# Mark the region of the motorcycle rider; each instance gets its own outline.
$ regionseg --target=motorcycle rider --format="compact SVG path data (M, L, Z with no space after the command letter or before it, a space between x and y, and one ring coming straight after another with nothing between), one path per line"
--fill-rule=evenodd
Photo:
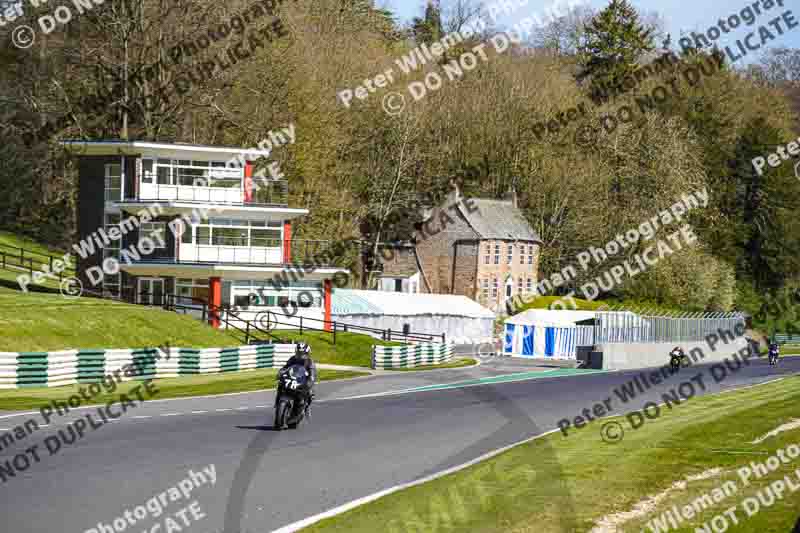
M769 345L768 351L768 355L775 354L776 358L776 360L779 355L779 345L773 340Z
M671 362L673 359L677 359L679 364L681 364L686 356L686 355L682 348L678 346L677 346L670 352Z
M309 375L307 394L305 409L308 410L314 398L314 386L317 377L315 364L311 356L311 348L306 342L301 342L297 344L295 353L287 362L282 369L295 365L303 365Z

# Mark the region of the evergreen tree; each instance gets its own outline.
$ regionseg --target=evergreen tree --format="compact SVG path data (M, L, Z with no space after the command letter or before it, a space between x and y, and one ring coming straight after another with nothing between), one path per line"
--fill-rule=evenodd
M586 27L584 36L578 50L580 64L583 70L577 75L578 80L590 79L589 93L592 98L599 102L606 100L609 89L621 86L626 76L632 75L638 69L637 62L645 53L654 49L652 28L645 28L640 22L638 13L627 0L612 0L610 4L593 18Z
M412 34L417 43L421 43L430 44L440 40L444 34L441 16L441 11L438 0L430 0L425 10L424 18L415 17L412 22Z
M736 244L740 251L737 267L739 277L753 282L756 288L761 291L779 288L797 272L798 262L797 255L800 250L800 225L794 212L800 200L800 183L794 175L795 160L782 161L782 165L776 168L765 166L760 174L754 170L752 160L756 157L765 157L785 142L780 131L767 122L763 117L758 117L747 124L736 144L733 158L729 164L732 185L735 190L738 213L736 228Z

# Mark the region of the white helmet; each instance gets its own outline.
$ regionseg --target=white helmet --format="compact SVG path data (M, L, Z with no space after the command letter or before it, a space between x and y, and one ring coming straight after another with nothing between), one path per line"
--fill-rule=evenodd
M305 342L300 342L297 346L297 353L299 354L303 354L307 356L310 356L311 352L311 348L309 344Z

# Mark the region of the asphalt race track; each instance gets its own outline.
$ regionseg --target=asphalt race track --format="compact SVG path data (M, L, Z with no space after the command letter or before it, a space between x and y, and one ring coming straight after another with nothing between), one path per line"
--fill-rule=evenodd
M560 418L578 416L583 409L614 395L612 390L639 372L617 372L549 377L497 383L378 396L350 397L541 369L498 358L477 368L374 376L318 385L318 401L311 422L293 431L276 432L271 430L272 392L235 394L221 397L153 401L132 410L50 456L43 441L82 413L76 410L0 451L0 464L38 443L41 461L0 485L0 508L8 533L42 532L83 533L98 528L98 521L108 524L187 478L187 472L214 465L217 482L196 488L189 498L168 504L158 519L152 514L125 527L123 531L164 533L164 519L196 500L203 516L186 522L176 518L181 530L202 533L267 532L378 491L470 460L492 450L553 429ZM786 357L774 368L761 359L717 384L707 377L708 393L755 384L800 372L800 357ZM613 397L614 414L624 414L651 399L661 403L660 394L707 367L695 367L625 404ZM0 428L11 429L32 416L0 416ZM601 422L594 422L568 438L600 430Z

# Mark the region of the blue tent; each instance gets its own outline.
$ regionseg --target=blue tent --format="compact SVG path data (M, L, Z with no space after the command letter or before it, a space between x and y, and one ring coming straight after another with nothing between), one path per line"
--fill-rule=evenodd
M515 356L528 357L549 357L565 359L575 359L578 342L583 333L575 323L579 321L594 318L595 313L587 311L566 311L530 310L506 319L505 325L503 353Z

